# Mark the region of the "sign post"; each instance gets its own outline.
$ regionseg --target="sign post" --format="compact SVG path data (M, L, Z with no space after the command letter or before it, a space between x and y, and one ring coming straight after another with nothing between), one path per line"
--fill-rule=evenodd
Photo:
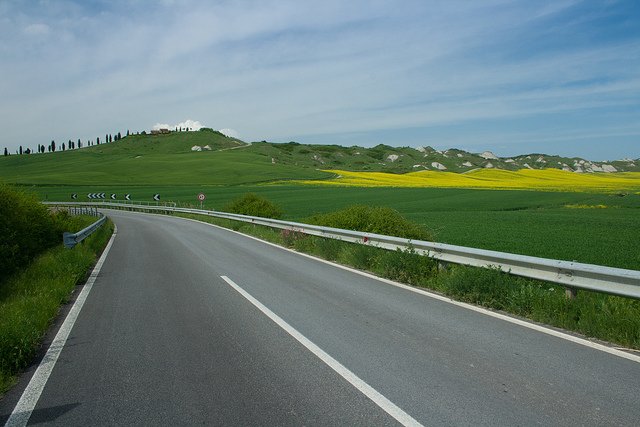
M202 210L203 206L203 203L206 198L206 195L203 193L199 193L197 196L197 198L200 202L200 207Z

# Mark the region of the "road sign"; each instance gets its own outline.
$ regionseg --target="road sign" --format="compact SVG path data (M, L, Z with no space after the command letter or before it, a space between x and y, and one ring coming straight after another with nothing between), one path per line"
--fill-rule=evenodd
M160 194L156 194L153 196L153 200L158 201L160 200Z
M203 201L206 199L206 195L204 193L200 193L197 195L197 199L202 202Z
M113 201L114 200L116 199L116 194L112 193L110 197Z
M71 196L72 199L77 199L77 193L73 193Z
M130 194L126 194L125 197L126 200L132 200L130 198Z

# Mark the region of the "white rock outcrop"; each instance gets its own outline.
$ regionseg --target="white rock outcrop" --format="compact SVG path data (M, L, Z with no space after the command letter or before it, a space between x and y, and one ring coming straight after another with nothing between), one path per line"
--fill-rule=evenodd
M202 151L202 147L200 146L196 145L191 147L191 151L198 152Z
M394 162L397 160L398 160L399 156L395 154L389 154L391 155L387 156L387 160L393 163Z
M471 167L474 165L471 162L467 161L461 164L464 166L467 167Z
M210 146L208 145L207 145L202 148L205 150L211 151L212 150Z
M608 173L612 173L617 172L617 169L612 165L607 164L603 164L602 167L603 171Z
M417 146L419 147L414 148L418 151L422 153L425 153L426 151L427 150L423 147L421 146Z
M481 152L480 157L481 157L488 160L498 160L498 157L490 151L486 151L482 153Z
M494 168L494 165L490 162L488 162L485 166L484 164L484 168Z
M447 167L442 164L438 162L432 162L431 165L434 168L438 170L447 170Z

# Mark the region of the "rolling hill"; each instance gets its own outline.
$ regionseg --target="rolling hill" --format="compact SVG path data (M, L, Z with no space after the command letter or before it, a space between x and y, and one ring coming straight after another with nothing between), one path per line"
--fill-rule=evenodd
M0 179L8 183L34 185L225 185L255 184L289 180L304 181L326 180L337 177L336 171L405 173L423 171L442 171L458 173L477 173L477 169L513 171L532 169L555 169L579 173L640 171L640 159L627 159L609 162L593 162L579 158L570 158L540 154L531 154L502 159L489 152L471 153L456 149L441 151L428 147L409 148L380 145L371 148L330 145L308 145L292 142L279 144L264 141L251 143L228 137L214 130L204 128L199 131L148 135L144 134L131 135L118 141L78 149L39 154L0 156Z

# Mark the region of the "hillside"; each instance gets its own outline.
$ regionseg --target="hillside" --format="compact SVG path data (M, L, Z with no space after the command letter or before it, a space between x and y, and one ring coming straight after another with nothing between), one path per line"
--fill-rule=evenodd
M429 147L393 147L381 144L371 148L354 147L345 147L334 145L304 145L293 142L282 144L263 143L263 150L273 157L274 161L288 164L309 165L324 169L338 169L356 171L380 171L398 173L425 170L444 171L463 173L477 169L497 169L514 171L524 169L559 169L571 172L581 173L606 172L640 172L640 159L627 159L608 162L594 162L577 157L571 158L542 154L529 154L508 158L501 158L488 151L481 153L471 153L457 149L439 151Z
M277 180L330 178L332 174L288 164L274 164L259 148L209 129L194 132L175 132L159 135L132 135L115 142L60 152L0 157L0 179L8 183L42 185L218 185L229 185L261 183Z
M174 132L156 135L132 135L115 142L76 149L43 154L15 155L0 157L0 179L8 183L42 185L90 185L99 184L128 185L228 185L253 184L287 180L310 180L327 179L337 176L330 171L380 172L401 173L424 171L442 171L462 173L483 169L514 171L530 169L557 169L579 173L640 171L640 159L599 162L541 154L531 154L502 159L489 152L476 154L456 149L441 151L428 147L409 148L380 145L370 148L329 145L306 145L293 142L281 144L263 141L250 144L206 128L196 132Z

